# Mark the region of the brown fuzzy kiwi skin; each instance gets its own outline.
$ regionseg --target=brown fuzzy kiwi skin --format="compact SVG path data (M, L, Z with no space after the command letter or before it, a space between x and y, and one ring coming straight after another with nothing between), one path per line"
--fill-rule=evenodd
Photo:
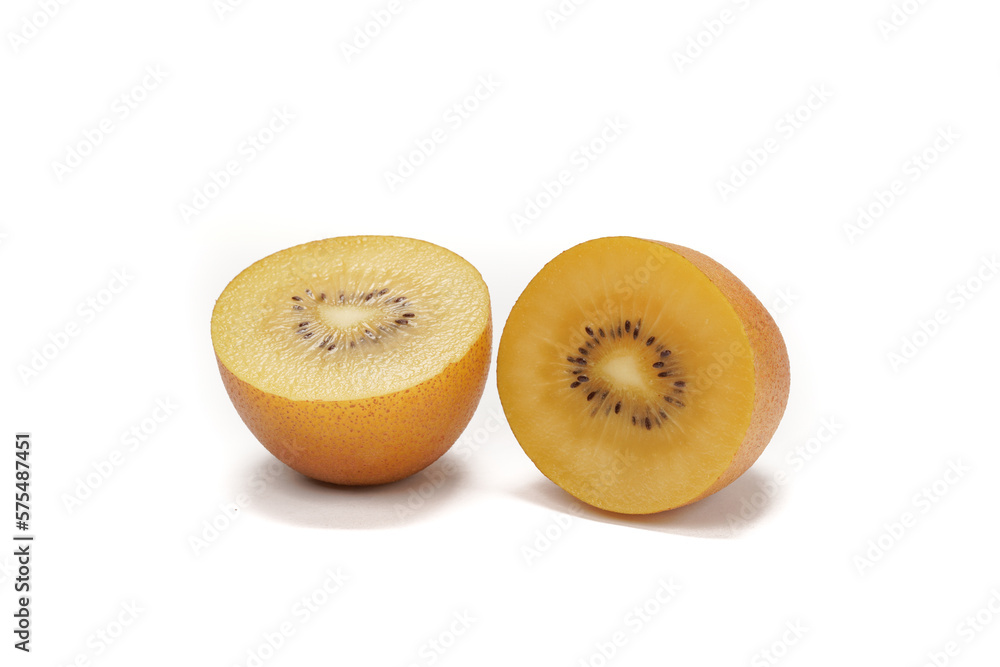
M484 390L489 370L492 346L492 321L488 320L483 332L462 359L449 365L439 374L413 387L389 394L366 399L339 401L296 401L262 391L237 377L216 357L224 385L242 420L257 439L279 460L306 476L326 482L348 485L372 485L398 481L423 469L443 455L459 437L473 416Z
M744 283L725 267L702 253L680 245L657 241L652 241L673 250L697 267L723 294L739 318L748 337L753 355L755 392L750 423L739 447L729 465L707 489L686 504L705 498L730 484L748 470L761 454L775 433L786 407L790 389L790 366L785 342L774 320L764 306Z

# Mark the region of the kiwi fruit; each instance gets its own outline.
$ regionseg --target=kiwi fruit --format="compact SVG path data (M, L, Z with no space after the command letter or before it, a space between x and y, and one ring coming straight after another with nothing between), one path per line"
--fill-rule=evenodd
M327 482L352 485L380 484L400 480L430 465L452 445L470 421L484 390L491 357L492 322L488 289L478 271L459 255L426 241L391 236L353 236L321 240L282 250L251 265L229 283L215 304L211 324L212 341L223 383L240 417L256 438L278 459L304 475Z
M595 238L569 249L544 266L520 295L505 324L498 350L497 381L503 409L517 441L541 472L573 496L597 508L628 514L654 513L690 504L729 485L752 465L774 434L786 406L790 380L787 350L776 324L762 304L740 280L713 259L683 246L629 237Z

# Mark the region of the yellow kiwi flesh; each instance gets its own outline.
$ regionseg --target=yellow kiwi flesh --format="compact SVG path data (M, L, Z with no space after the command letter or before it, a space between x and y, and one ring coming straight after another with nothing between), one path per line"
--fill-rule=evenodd
M681 246L628 237L612 237L585 242L561 254L544 267L521 294L506 323L498 351L497 385L508 422L524 451L544 474L578 499L602 509L631 514L652 513L686 505L725 487L752 465L777 428L787 400L789 380L787 351L776 324L750 290L724 267L706 256Z
M240 416L257 439L280 460L309 477L341 484L375 484L399 480L428 466L451 446L471 419L481 396L489 369L492 332L489 293L478 271L459 255L429 242L400 237L356 236L315 241L283 250L254 263L231 281L217 301L212 318L212 339L223 382Z

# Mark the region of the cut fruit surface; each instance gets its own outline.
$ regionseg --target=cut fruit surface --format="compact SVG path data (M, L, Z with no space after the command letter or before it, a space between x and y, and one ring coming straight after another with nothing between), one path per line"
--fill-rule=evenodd
M452 252L425 242L395 237L342 237L298 246L272 255L248 268L233 280L218 300L213 317L213 338L219 358L234 374L262 390L296 400L340 400L364 398L409 388L440 373L446 365L460 360L482 332L490 316L487 288L473 266Z
M455 440L467 424L481 396L489 365L492 328L488 290L478 271L461 257L432 243L399 237L339 237L288 248L258 261L235 277L218 299L212 316L212 338L224 384L246 425L268 449L291 467L320 480L351 484L371 484L401 479L435 461Z
M506 416L518 441L539 470L574 496L596 507L626 513L653 513L690 503L727 485L753 464L778 425L788 394L788 359L779 331L766 310L738 279L712 259L684 247L627 237L587 241L557 256L529 283L512 310L501 338L498 356L498 388Z

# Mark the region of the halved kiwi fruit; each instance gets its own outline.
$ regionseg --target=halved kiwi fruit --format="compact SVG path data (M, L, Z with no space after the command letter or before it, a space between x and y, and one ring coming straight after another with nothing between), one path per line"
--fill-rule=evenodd
M490 364L492 327L488 289L476 268L455 253L428 242L401 237L359 236L326 239L288 248L256 262L231 281L217 301L212 316L212 339L223 382L241 418L261 443L281 461L309 477L341 484L374 484L395 481L421 470L442 455L465 429L481 397Z
M683 246L627 237L593 239L565 251L545 266L526 287L510 313L499 344L497 378L500 398L513 433L528 456L547 477L580 500L602 509L631 514L653 513L685 505L716 492L738 478L757 459L778 426L789 392L789 363L781 333L765 308L739 279L711 258Z

